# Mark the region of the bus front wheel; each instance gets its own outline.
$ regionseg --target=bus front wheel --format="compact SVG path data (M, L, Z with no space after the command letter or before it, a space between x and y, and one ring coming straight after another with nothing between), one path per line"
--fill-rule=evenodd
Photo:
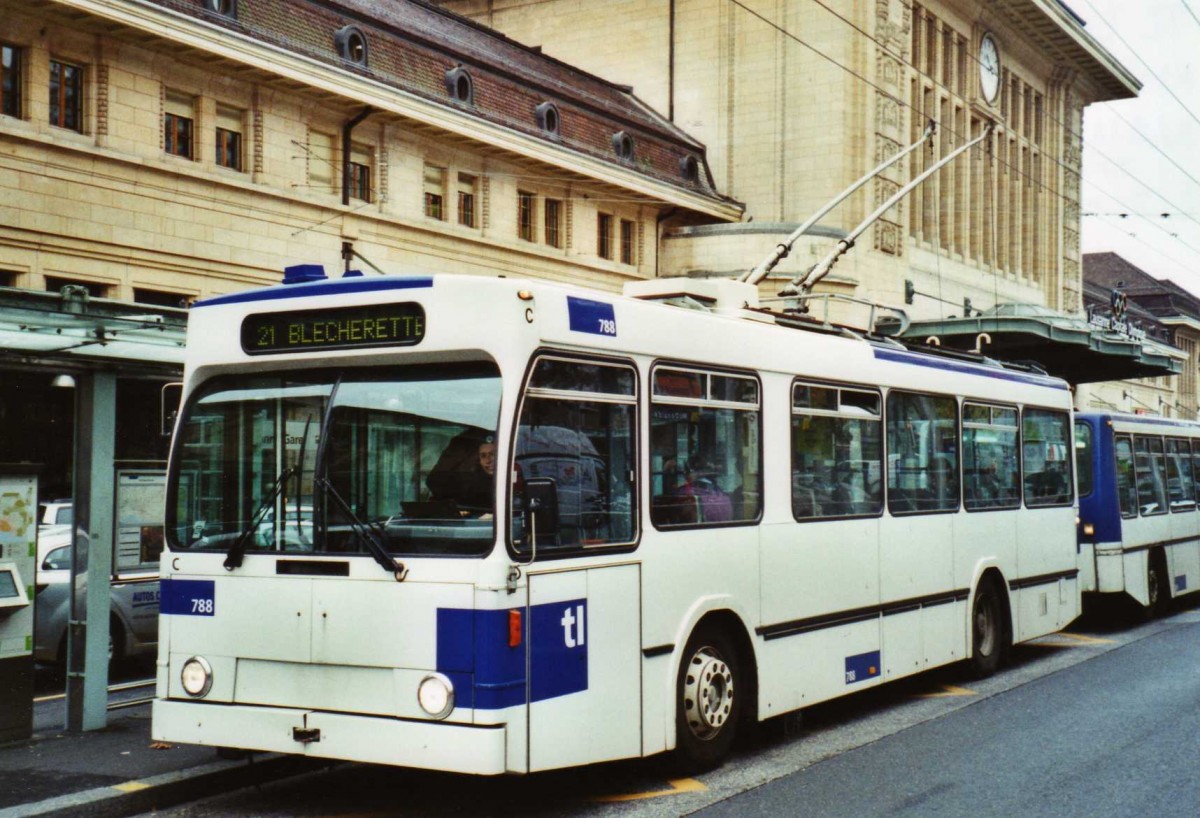
M988 677L995 673L999 666L1005 648L1004 641L1005 631L1003 601L994 579L986 579L977 587L972 612L972 652L970 662L971 671L973 676L980 679Z
M1160 551L1154 551L1149 555L1147 578L1147 590L1149 602L1145 610L1145 619L1161 617L1169 613L1170 601L1170 593L1165 562L1165 555Z
M711 769L721 763L730 750L742 709L741 697L746 693L736 647L724 632L713 628L701 628L694 633L687 643L678 677L676 759L681 767L691 772Z

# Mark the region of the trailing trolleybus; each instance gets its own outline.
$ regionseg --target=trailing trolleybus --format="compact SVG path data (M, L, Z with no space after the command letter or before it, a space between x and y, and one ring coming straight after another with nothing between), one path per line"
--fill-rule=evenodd
M719 763L739 726L960 660L982 675L995 671L1011 644L1059 630L1078 613L1071 395L1059 379L982 360L916 352L885 338L835 331L759 308L754 286L731 281L638 283L621 296L532 281L447 275L326 278L293 270L293 283L200 301L191 314L183 402L171 453L154 731L155 739L482 774L522 773L671 751L693 769Z
M1100 594L1126 594L1140 605L1148 616L1165 613L1173 597L1200 590L1200 514L1197 510L1195 474L1200 473L1200 423L1158 417L1109 413L1078 413L1075 420L1080 506L1080 590Z

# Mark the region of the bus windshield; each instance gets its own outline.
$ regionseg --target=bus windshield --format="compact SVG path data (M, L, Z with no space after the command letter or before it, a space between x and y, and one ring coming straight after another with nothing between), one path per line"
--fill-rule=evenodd
M220 377L204 385L188 403L175 443L167 513L169 547L197 551L294 552L322 554L365 554L364 526L394 554L481 555L494 543L495 436L500 400L500 377L495 365L458 364L363 370L327 370Z

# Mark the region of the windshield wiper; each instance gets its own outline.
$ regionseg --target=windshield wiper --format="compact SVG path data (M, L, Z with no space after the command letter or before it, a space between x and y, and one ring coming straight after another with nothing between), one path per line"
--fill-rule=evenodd
M287 482L296 470L295 466L285 468L278 476L271 491L259 505L247 526L242 530L237 539L230 548L223 563L226 570L231 571L242 565L244 554L250 542L251 538L283 490Z
M407 569L403 563L397 561L390 555L380 539L377 524L364 523L336 490L328 478L324 476L317 478L316 484L326 491L348 520L353 531L364 543L376 562L392 574L399 583L406 579Z

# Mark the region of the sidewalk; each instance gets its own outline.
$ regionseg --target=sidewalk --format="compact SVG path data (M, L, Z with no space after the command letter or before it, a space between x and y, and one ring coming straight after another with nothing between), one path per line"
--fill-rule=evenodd
M151 705L147 704L109 712L107 729L73 734L60 729L47 729L46 717L38 718L32 739L0 745L0 818L49 815L70 816L123 816L165 807L198 798L317 769L323 764L299 757L259 754L237 761L219 760L213 748L184 745L156 745L150 738Z

